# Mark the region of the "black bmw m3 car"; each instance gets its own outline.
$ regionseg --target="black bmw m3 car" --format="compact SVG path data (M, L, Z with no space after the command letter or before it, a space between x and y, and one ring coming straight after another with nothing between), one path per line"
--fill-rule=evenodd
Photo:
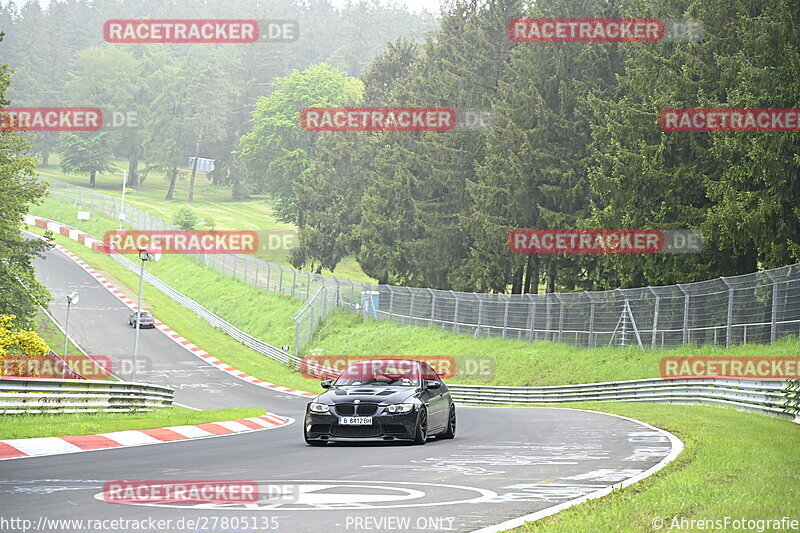
M369 360L351 364L336 380L325 380L321 384L327 391L314 398L307 406L304 424L304 440L311 445L324 445L329 441L356 439L403 440L423 445L430 436L451 440L455 436L456 422L455 408L449 391L438 375L428 363L414 360Z

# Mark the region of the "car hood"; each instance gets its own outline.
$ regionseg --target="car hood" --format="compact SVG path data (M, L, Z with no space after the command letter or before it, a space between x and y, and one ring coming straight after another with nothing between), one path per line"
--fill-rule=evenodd
M413 388L377 387L363 386L347 386L329 390L321 394L317 399L318 402L330 404L351 403L358 399L360 403L377 404L384 403L388 404L401 403L414 395L417 389Z

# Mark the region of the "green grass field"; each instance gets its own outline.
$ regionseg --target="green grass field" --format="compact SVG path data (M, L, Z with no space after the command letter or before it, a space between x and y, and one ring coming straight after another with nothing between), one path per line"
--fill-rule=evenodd
M467 356L489 358L492 368L491 372L457 376L449 382L470 384L553 385L659 377L659 360L664 356L707 356L718 355L741 356L792 356L800 352L800 339L788 337L772 345L743 345L730 348L685 346L668 350L604 348L585 349L548 342L528 342L495 338L479 339L434 328L406 327L391 322L370 320L362 322L359 316L337 309L306 350L306 354L359 356L414 355L454 356L457 365ZM299 309L302 302L253 287L209 269L186 257L174 255L148 266L148 270L169 284L246 332L276 346L294 346L294 323L290 316ZM228 364L265 380L304 390L320 390L316 381L307 379L276 362L243 346L223 333L210 327L196 316L146 284L144 294L145 306L181 334ZM133 299L139 277L122 268L106 254L96 253L60 235L57 240L96 268L108 274L109 279ZM96 215L91 222L65 221L97 236L105 222ZM40 214L59 220L59 205L47 205Z
M162 172L151 172L145 182L126 194L125 202L171 223L178 208L185 205L190 205L201 220L211 217L214 221L216 230L245 230L259 232L261 248L254 256L260 259L284 266L291 266L288 260L289 253L285 246L279 245L277 239L274 246L269 246L270 235L288 235L287 243L290 247L296 245L297 227L276 220L273 211L267 202L268 196L255 195L247 201L232 201L230 188L212 185L203 172L198 172L195 182L195 196L192 204L187 204L190 170L180 169L173 201L164 200L169 181ZM93 190L117 198L121 197L123 178L122 170L127 168L127 161L116 160L117 170L111 173L98 175ZM37 171L40 175L88 188L88 176L62 173L58 165L58 154L51 156L49 166L40 166ZM363 273L355 259L351 257L344 259L333 272L323 270L323 274L330 275L367 283L375 283L373 279ZM116 229L116 221L111 221L115 224L105 229Z
M59 355L76 355L81 353L79 349L70 341L68 341L66 354L64 352L64 334L50 318L47 314L40 310L36 312L35 323L35 330L38 335L43 338L52 351Z
M219 422L264 415L264 409L233 409L198 411L179 407L171 407L136 413L86 413L21 415L0 415L0 439L13 439L58 436L76 436L127 430L137 430L157 428L168 426L189 425L211 422Z
M800 425L784 420L722 408L698 406L677 406L637 403L586 403L573 406L632 417L671 432L684 442L685 450L661 471L632 485L598 499L592 500L511 531L545 533L606 532L634 533L664 531L724 531L721 527L689 527L672 520L723 520L727 516L733 519L800 519ZM742 528L737 531L776 531L776 528L759 529Z

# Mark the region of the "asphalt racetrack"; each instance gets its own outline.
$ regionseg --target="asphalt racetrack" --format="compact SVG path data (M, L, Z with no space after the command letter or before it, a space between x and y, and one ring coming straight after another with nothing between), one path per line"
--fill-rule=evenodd
M86 520L106 520L103 531L231 531L372 531L478 531L529 514L542 511L641 475L668 457L675 445L666 433L639 422L605 414L558 408L498 408L458 406L458 432L454 441L430 439L423 447L391 442L367 443L339 443L318 448L304 444L301 425L307 399L275 392L238 379L195 357L155 328L141 331L140 350L146 365L138 380L173 386L177 403L195 408L259 407L295 419L294 423L276 430L181 442L71 454L0 461L0 499L5 515L30 520L38 531L95 531ZM65 294L79 290L80 302L71 308L70 333L89 354L104 354L121 361L131 358L134 331L126 324L130 311L95 279L58 250L52 250L34 264L39 278L55 296L50 311L63 326L66 313ZM284 487L283 496L239 504L163 505L106 503L101 496L105 482L117 480L256 480L265 496L276 487ZM123 521L170 520L166 528L135 529ZM58 523L59 518L85 522ZM170 316L156 316L168 325Z

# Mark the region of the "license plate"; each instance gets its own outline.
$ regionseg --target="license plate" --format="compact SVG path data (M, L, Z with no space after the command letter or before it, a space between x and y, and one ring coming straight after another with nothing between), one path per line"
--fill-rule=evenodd
M339 425L372 425L372 417L345 417L339 416Z

